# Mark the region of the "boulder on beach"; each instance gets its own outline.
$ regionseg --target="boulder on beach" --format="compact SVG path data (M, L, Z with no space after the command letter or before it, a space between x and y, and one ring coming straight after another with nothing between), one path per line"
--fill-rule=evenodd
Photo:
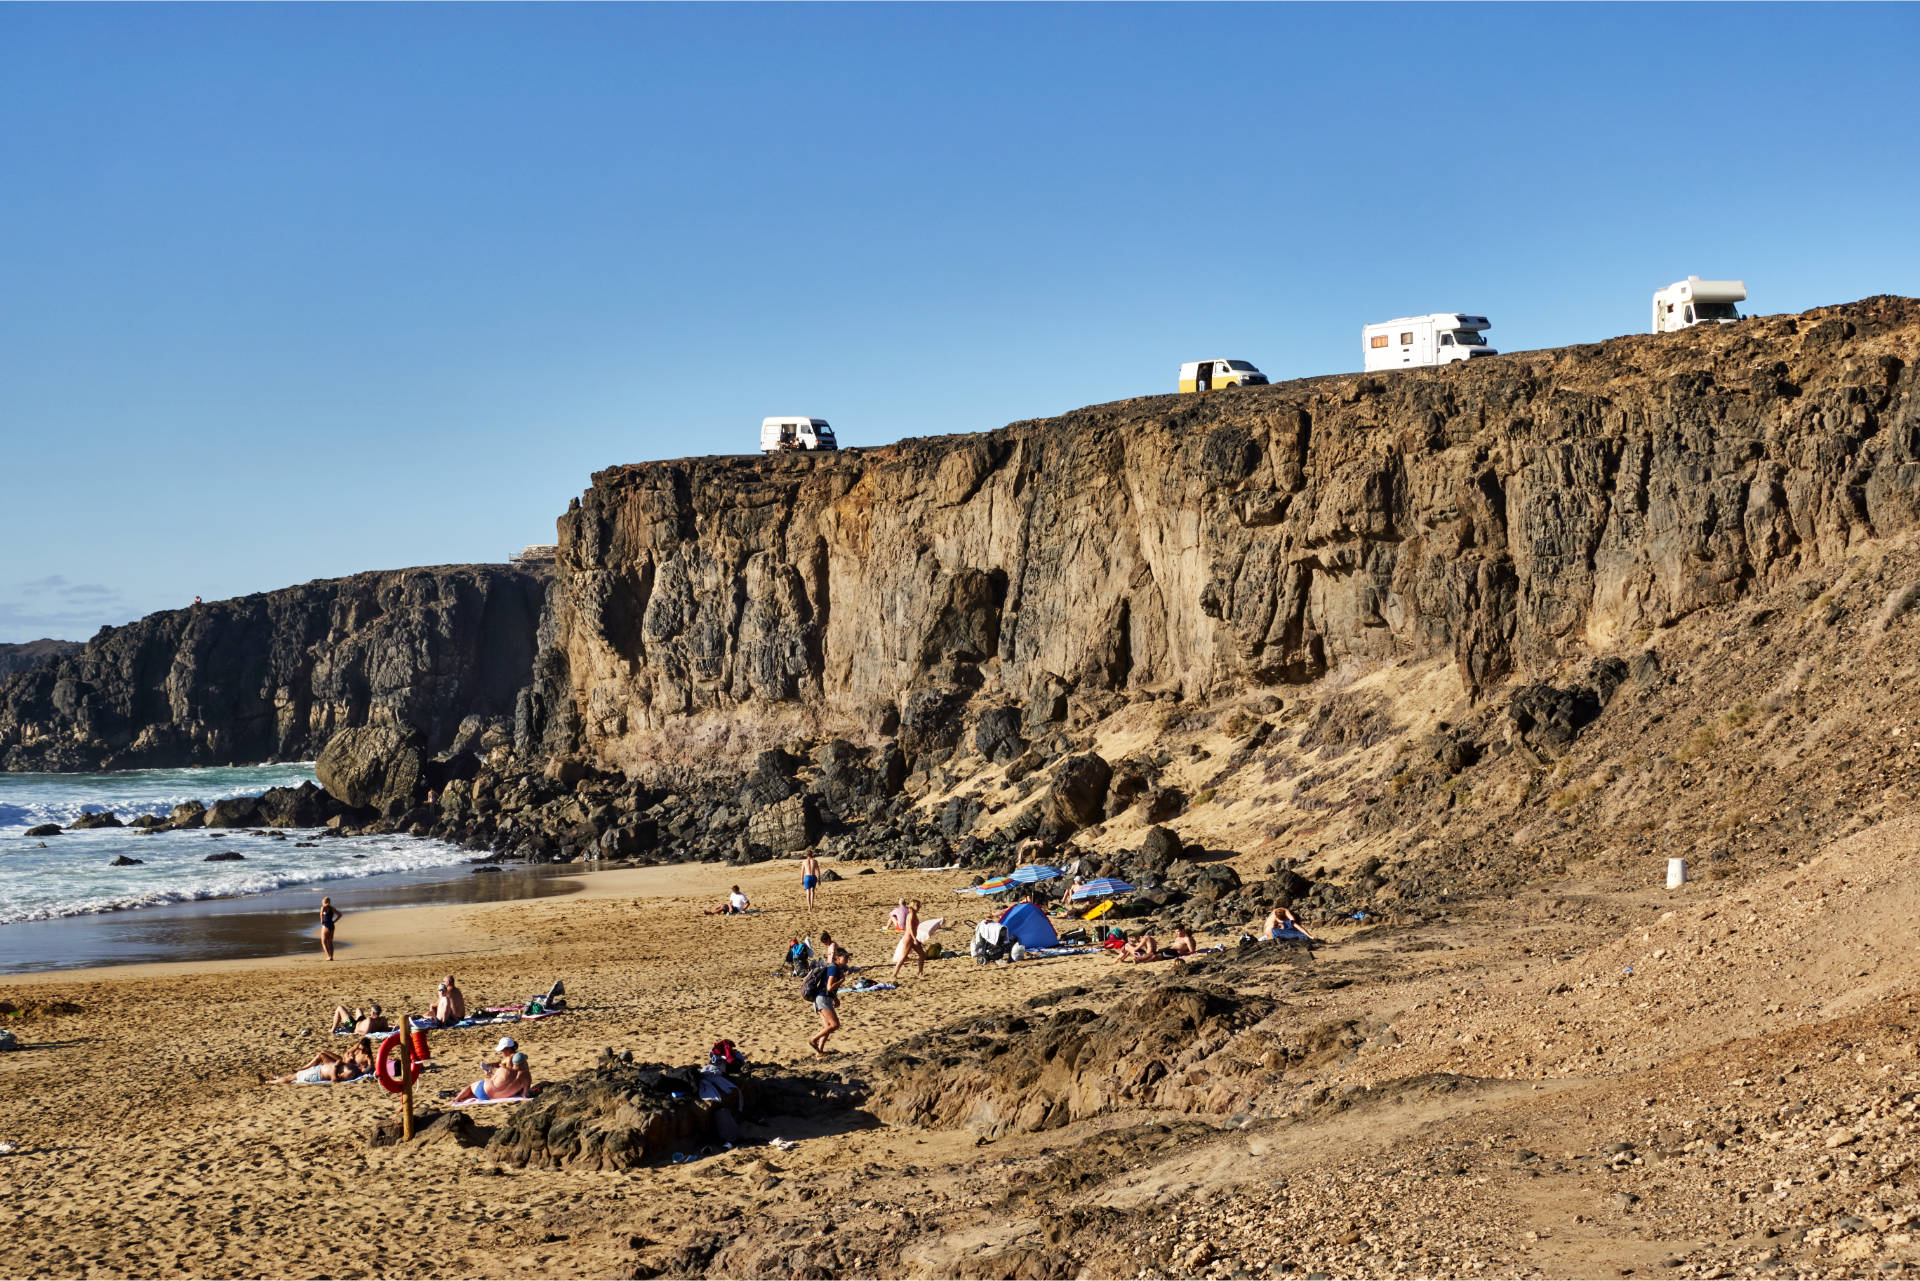
M204 814L204 825L211 828L243 828L257 826L261 820L259 801L256 797L244 797L218 800Z
M191 828L203 826L207 809L202 802L195 800L185 802L175 806L171 809L168 819L170 825L177 828Z
M409 727L379 726L343 730L333 736L314 766L321 786L337 801L354 808L372 808L385 812L397 806L401 810L411 807L423 779L426 755L421 736Z

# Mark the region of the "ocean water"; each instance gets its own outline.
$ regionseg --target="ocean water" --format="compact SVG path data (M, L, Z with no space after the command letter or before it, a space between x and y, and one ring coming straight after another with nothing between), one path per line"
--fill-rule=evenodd
M199 830L142 835L130 828L70 831L46 838L25 837L26 828L50 822L65 825L83 813L109 809L126 822L148 812L164 816L176 803L249 795L314 779L310 762L267 766L127 771L97 774L0 774L0 926L263 893L300 886L454 867L471 861L474 854L450 843L404 836L322 838L310 830L285 830L280 839L239 829ZM238 852L243 861L207 863L207 855L223 851ZM110 867L119 855L142 860L142 866Z

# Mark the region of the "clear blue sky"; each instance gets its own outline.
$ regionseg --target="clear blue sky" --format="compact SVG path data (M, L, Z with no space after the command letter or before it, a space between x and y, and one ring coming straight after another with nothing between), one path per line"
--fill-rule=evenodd
M1178 361L1220 355L1251 358L1276 379L1357 368L1363 322L1441 309L1486 312L1501 348L1545 347L1641 330L1652 289L1690 273L1745 278L1755 311L1787 311L1884 292L1920 294L1919 8L1908 6L669 7L6 5L0 19L0 640L76 637L155 609L372 568L495 559L540 540L596 468L648 458L752 450L764 414L819 414L851 445L980 428L1173 387Z

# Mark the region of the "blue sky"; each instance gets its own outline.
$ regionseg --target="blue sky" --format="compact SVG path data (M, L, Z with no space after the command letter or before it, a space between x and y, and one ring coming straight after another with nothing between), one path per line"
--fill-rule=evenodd
M1916 6L699 6L9 6L0 18L0 640L88 634L151 610L372 568L497 559L539 540L598 467L650 458L750 450L764 414L827 416L847 445L970 430L1172 387L1181 359L1251 358L1276 379L1357 368L1363 322L1441 309L1485 312L1502 349L1552 346L1643 329L1652 289L1690 273L1745 278L1754 311L1790 311L1882 292L1920 294Z

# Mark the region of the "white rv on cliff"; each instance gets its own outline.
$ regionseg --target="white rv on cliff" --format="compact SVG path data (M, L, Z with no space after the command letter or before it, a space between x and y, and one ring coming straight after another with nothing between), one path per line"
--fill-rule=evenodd
M762 422L760 448L762 452L775 452L799 450L837 450L837 444L833 431L826 420L806 417L766 417Z
M1672 332L1700 323L1731 323L1742 319L1735 305L1748 297L1743 281L1708 281L1695 276L1690 277L1655 292L1653 296L1652 333Z
M1491 327L1487 317L1457 313L1438 313L1405 318L1363 326L1364 369L1368 372L1407 367L1440 365L1499 353L1487 344L1481 331Z

